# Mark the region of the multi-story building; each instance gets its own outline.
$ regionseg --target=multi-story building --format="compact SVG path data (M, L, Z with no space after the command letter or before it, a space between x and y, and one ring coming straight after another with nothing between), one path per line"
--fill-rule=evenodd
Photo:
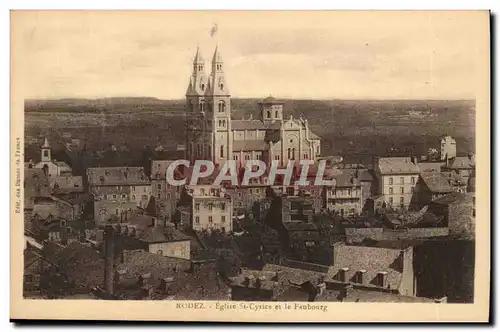
M178 159L184 159L184 151L180 151L151 151L147 161L147 171L149 172L151 179L151 184L152 196L155 197L155 202L159 217L170 220L176 209L177 202L180 198L181 190L181 186L173 186L166 181L166 172L171 163Z
M233 206L231 196L226 193L224 189L219 186L211 185L195 185L191 186L186 186L180 200L180 205L187 205L191 211L191 228L195 231L207 231L218 230L227 233L232 232L233 228Z
M418 179L420 171L416 158L410 157L385 157L385 158L376 158L374 170L377 178L378 190L378 194L381 195L386 204L395 209L408 209L412 200L414 189Z
M446 159L445 164L441 167L441 171L445 174L451 179L459 184L463 185L466 187L468 179L471 175L475 167L475 157L472 153L467 156L457 156L453 158Z
M151 183L144 171L144 167L101 167L97 168L88 168L86 174L85 185L87 192L94 197L94 216L96 223L104 223L114 219L120 221L126 220L132 211L138 207L145 208L150 200L151 194Z
M325 205L328 210L339 214L342 216L352 216L361 214L363 206L363 199L361 182L359 178L360 174L358 170L348 169L344 169L341 174L334 177L335 181L335 185L324 189Z
M225 77L224 63L217 47L212 60L211 74L207 77L205 73L205 64L199 49L194 59L192 73L186 94L187 112L186 154L188 160L203 159L213 160L218 165L231 158L242 163L246 160L262 160L268 162L272 160L279 160L282 164L290 160L310 159L315 161L321 154L320 138L311 131L307 119L283 118L283 104L271 97L265 99L260 105L260 119L231 119L231 97Z

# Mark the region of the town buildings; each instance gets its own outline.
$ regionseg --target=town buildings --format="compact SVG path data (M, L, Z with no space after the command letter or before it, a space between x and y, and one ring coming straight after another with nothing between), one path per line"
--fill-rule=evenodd
M188 207L191 215L191 228L195 231L209 231L218 230L224 233L232 232L233 228L233 202L231 196L226 193L224 189L219 186L209 185L196 185L192 186L186 186L182 195L179 205L183 205Z
M146 175L143 167L100 167L96 168L88 168L86 172L86 190L94 197L94 216L96 224L101 224L109 222L110 220L121 221L126 221L130 212L136 209L136 207L145 208L147 205L151 196L151 183L149 179Z
M363 188L360 179L360 173L358 170L344 169L341 174L334 177L335 185L324 189L325 205L327 210L338 214L342 216L352 216L361 214L363 206Z
M410 157L385 157L383 158L377 158L375 164L375 170L378 186L378 193L380 194L387 205L395 209L405 210L409 208L413 195L415 186L419 177L420 171L416 158Z
M260 119L244 119L240 120L232 119L231 97L225 75L225 65L217 47L212 58L211 73L208 77L205 73L205 62L198 48L193 63L193 70L186 93L186 107L188 119L188 125L186 137L187 159L192 161L196 159L208 159L220 164L229 159L235 160L242 163L246 160L262 160L268 163L273 160L278 160L282 164L292 160L308 159L315 160L320 156L321 148L320 138L312 132L306 119L295 119L291 116L288 120L283 117L283 103L278 101L271 97L266 98L260 105Z

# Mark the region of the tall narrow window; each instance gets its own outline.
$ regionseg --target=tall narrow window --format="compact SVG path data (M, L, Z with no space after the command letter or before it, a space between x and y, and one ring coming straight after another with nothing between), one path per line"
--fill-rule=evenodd
M224 156L224 147L222 144L220 147L220 157L223 158Z
M288 148L288 159L292 158L291 157L291 148Z
M292 159L295 160L295 148L293 148L292 151Z
M278 118L278 111L275 111L275 118Z
M218 109L219 113L224 113L225 111L225 103L222 101L221 100L218 104Z
M267 118L271 118L271 111L267 111Z

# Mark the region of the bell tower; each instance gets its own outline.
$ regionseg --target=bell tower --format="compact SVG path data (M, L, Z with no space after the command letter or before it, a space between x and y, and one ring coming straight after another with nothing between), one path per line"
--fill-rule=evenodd
M51 148L49 144L48 139L45 137L43 145L41 147L41 162L50 162L51 160Z
M212 64L211 73L208 80L207 90L205 92L205 99L213 121L212 126L212 142L213 150L211 159L216 163L221 164L226 160L232 159L231 115L231 101L229 89L226 80L224 72L224 62L217 46L212 59Z

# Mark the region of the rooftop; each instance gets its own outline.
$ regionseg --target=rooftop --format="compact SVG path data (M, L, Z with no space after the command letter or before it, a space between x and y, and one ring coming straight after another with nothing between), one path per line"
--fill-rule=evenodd
M420 173L419 165L413 162L411 157L387 157L385 158L379 158L377 162L377 166L381 174L416 174Z
M233 151L256 151L267 150L268 144L263 140L235 140L233 143Z
M94 168L87 168L87 175L90 185L145 185L149 184L149 181L146 175L145 175L143 167L98 167Z
M469 194L463 193L453 192L449 194L441 197L433 201L432 202L432 203L444 205L448 205L469 204L473 204L473 196Z
M420 175L422 180L427 186L431 192L436 193L451 193L453 190L446 176L441 173L433 172L427 172Z
M403 267L401 254L401 250L385 248L361 246L340 244L336 255L334 259L334 265L330 267L328 274L328 279L335 280L338 274L341 269L348 268L346 275L346 281L356 282L355 276L358 270L365 270L363 284L376 286L376 277L379 272L387 272L387 285L392 289L398 289L401 281L403 271Z

